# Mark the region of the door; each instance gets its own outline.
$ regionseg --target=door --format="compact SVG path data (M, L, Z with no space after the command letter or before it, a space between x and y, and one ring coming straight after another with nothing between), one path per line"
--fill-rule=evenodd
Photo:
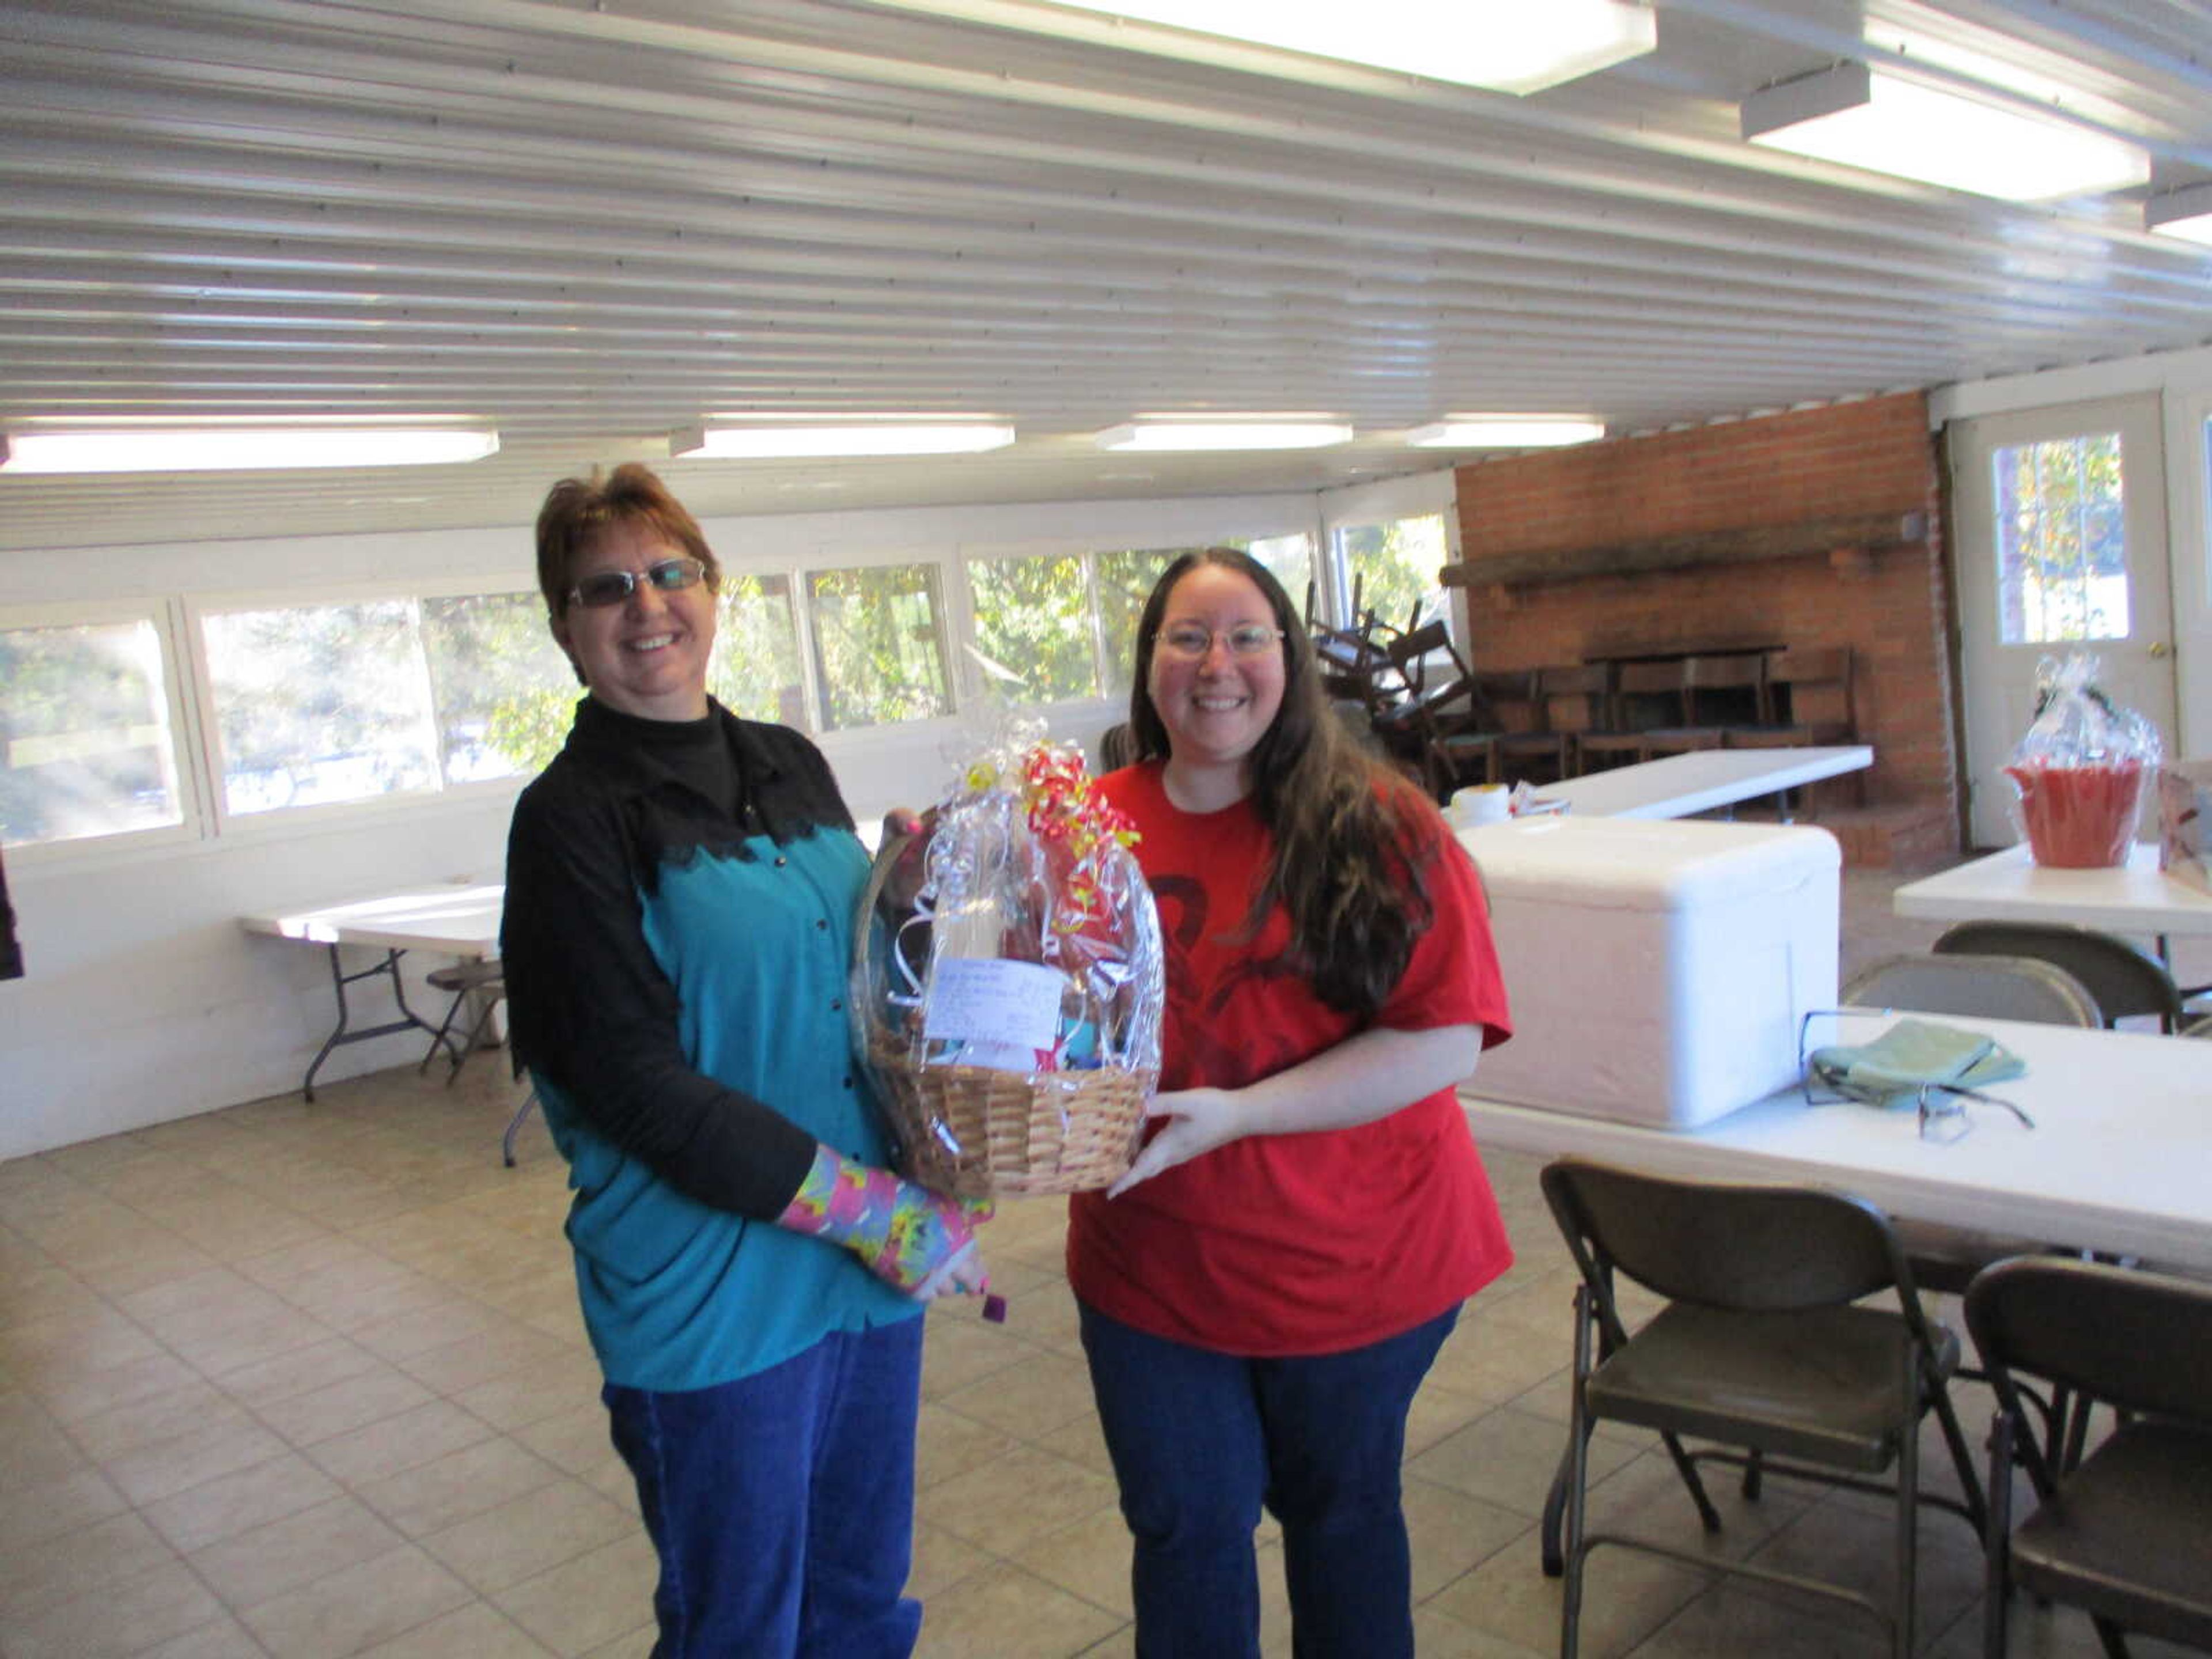
M1971 837L1977 847L2003 847L2021 839L2010 820L2011 786L2001 771L2033 717L2037 663L2077 647L2099 658L2101 685L2111 699L2156 723L2170 756L2173 754L2177 713L2160 417L2155 394L1966 420L1949 428L1962 644L1962 672Z

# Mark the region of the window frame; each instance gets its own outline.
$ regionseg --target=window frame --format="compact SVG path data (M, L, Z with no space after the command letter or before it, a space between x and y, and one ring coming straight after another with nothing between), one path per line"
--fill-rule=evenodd
M207 774L200 741L200 707L185 653L185 629L183 604L176 596L152 596L36 602L0 606L0 630L88 626L144 622L152 624L160 652L162 694L168 718L168 738L178 799L179 821L174 823L9 847L5 855L10 866L23 868L79 861L88 858L198 845L212 838Z

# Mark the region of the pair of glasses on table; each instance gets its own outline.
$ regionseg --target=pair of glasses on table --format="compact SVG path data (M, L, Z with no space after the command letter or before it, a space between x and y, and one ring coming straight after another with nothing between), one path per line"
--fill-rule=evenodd
M2028 1130L2036 1127L2032 1117L2015 1103L1966 1085L1931 1079L1882 1093L1850 1088L1816 1076L1814 1057L1819 1046L1812 1041L1815 1020L1837 1022L1913 1015L1910 1009L1833 1009L1808 1010L1801 1020L1797 1058L1801 1091L1808 1106L1856 1103L1887 1109L1907 1094L1914 1097L1919 1138L1937 1145L1949 1145L1964 1138L1976 1126L1968 1107L1978 1104L2000 1108ZM1838 1031L1831 1033L1829 1042L1834 1042Z
M568 591L569 602L588 608L605 608L627 603L641 587L648 586L663 592L685 590L697 585L705 576L705 566L700 560L684 555L658 561L640 572L625 569L604 570L584 578Z

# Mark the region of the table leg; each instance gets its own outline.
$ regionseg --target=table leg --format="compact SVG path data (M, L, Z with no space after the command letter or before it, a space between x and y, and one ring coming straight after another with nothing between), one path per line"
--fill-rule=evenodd
M423 1030L451 1047L451 1039L414 1013L406 1003L398 963L405 952L398 948L386 950L382 960L371 966L349 973L343 967L340 945L333 943L327 947L337 1011L337 1022L307 1067L303 1082L303 1097L309 1103L314 1100L313 1077L335 1048L409 1030ZM375 976L389 976L401 1018L357 1030L351 1029L346 987Z

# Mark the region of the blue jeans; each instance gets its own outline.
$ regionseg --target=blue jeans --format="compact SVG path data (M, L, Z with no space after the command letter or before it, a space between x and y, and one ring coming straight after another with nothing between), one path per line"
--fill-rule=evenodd
M1255 1359L1213 1352L1144 1334L1083 1305L1080 1325L1103 1431L1134 1545L1132 1574L1139 1659L1257 1659L1260 1613L1253 1535L1263 1506L1281 1522L1296 1659L1413 1659L1410 1556L1400 1492L1406 1421L1414 1394L1456 1320L1456 1308L1415 1328L1358 1350L1322 1356Z
M834 1333L798 1356L748 1378L699 1391L658 1392L608 1384L603 1391L616 1445L635 1479L643 1520L659 1558L657 1659L908 1659L920 1629L921 1604L901 1596L910 1565L915 1434L924 1321L918 1316L858 1333Z

